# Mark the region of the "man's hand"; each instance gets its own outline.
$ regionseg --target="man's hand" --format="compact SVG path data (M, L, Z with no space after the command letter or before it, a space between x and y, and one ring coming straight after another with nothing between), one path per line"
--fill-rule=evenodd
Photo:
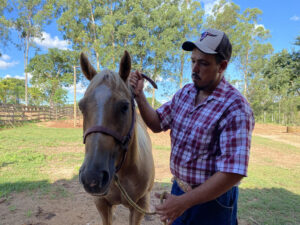
M134 71L136 72L131 72L129 78L129 82L130 84L133 88L134 94L138 97L143 91L144 83L144 79L141 75L139 71Z
M156 212L159 215L162 222L166 222L167 225L170 225L180 216L187 210L186 206L181 200L180 196L176 196L168 193L164 195L164 197L165 201L162 204L158 205L155 206ZM159 193L155 193L155 197L160 199L161 195Z

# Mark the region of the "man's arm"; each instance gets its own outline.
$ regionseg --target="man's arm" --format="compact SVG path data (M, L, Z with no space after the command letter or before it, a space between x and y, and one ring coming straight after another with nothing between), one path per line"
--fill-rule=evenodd
M134 92L136 96L135 99L138 105L140 113L143 119L146 124L152 131L157 133L158 132L162 131L161 127L160 126L160 120L158 115L154 109L149 104L143 91L144 84L144 80L140 73L137 71L130 74L129 81L130 84L133 88Z
M164 203L156 206L156 211L161 217L162 222L167 220L167 225L172 224L176 218L180 216L185 211L195 205L204 203L212 200L217 198L230 189L242 179L243 175L231 173L217 172L212 176L204 183L196 188L182 195L178 196L167 194L166 199ZM157 198L160 196L156 194Z

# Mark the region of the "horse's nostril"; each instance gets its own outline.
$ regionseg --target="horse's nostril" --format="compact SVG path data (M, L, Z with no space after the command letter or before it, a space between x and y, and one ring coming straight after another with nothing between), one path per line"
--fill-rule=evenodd
M104 186L108 183L109 179L109 173L107 171L103 171L102 174L102 185Z
M98 185L98 182L94 180L93 179L89 186L92 187L94 187Z

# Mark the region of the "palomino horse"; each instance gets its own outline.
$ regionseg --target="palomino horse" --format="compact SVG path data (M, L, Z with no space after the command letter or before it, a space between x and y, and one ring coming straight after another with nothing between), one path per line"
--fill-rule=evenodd
M150 192L153 185L154 179L154 165L150 138L143 123L139 118L135 118L135 109L133 95L127 81L131 68L131 59L129 54L126 50L120 62L119 73L113 72L109 70L104 70L99 73L92 67L86 56L82 53L80 57L80 62L82 71L90 83L83 97L79 103L79 107L83 115L83 124L85 148L85 157L79 173L79 178L86 192L94 196L94 201L102 219L104 225L112 225L112 210L115 205L122 204L130 209L129 225L139 225L144 215L133 208L123 196L113 181L116 174L120 183L134 202L140 207L148 211L149 206Z

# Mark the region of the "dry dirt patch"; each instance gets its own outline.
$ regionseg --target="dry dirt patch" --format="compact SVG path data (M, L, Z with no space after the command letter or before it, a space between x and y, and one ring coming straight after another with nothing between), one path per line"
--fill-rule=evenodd
M256 123L255 126L253 133L254 135L264 137L277 141L292 145L296 147L300 147L300 133L287 133L287 129L286 126L275 125L267 124L262 124Z

